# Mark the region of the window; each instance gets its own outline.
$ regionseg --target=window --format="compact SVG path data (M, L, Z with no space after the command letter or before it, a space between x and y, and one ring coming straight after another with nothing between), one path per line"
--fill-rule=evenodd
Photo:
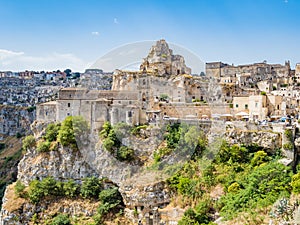
M258 102L255 102L255 106L257 109L258 105Z
M68 107L70 107L70 103L68 103Z
M248 104L245 104L245 109L248 109Z
M237 107L235 108L238 108L238 104L234 105Z
M128 111L128 117L132 117L132 112L130 111Z

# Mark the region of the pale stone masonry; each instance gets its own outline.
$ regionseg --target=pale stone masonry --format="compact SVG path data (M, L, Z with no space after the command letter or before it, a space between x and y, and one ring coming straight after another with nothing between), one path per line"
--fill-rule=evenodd
M288 60L284 65L276 64L268 64L264 62L238 66L230 65L220 62L206 63L206 76L192 76L190 68L186 66L184 58L179 55L174 55L165 40L159 40L150 50L149 54L143 60L139 71L132 71L116 70L113 75L112 89L107 91L91 90L83 88L67 88L60 90L57 101L37 105L37 120L61 121L70 115L82 115L91 125L94 130L99 129L105 121L109 121L113 124L120 122L124 122L132 125L148 123L156 124L167 118L176 119L198 120L215 118L234 119L242 119L246 117L250 120L263 120L269 117L279 117L287 114L297 116L299 108L300 92L297 83L300 76L300 64L296 65L296 70L292 70Z

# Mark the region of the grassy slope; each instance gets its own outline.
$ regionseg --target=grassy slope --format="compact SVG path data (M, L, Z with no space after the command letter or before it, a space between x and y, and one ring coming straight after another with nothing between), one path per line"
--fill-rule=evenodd
M6 186L11 183L15 181L17 176L17 166L22 156L22 142L21 138L19 139L13 136L10 136L5 138L0 142L5 144L6 147L0 152L0 207L2 204L2 199Z

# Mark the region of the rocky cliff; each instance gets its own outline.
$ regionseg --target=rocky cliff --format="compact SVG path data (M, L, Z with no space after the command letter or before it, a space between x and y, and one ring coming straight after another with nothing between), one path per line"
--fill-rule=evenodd
M165 208L172 201L171 196L172 196L164 177L160 174L147 169L151 167L151 162L158 148L162 148L164 140L163 133L164 131L159 128L148 128L140 131L139 135L129 135L121 139L122 144L129 147L134 150L135 156L135 160L129 162L117 160L111 153L104 149L103 145L103 141L96 136L90 136L90 144L76 150L59 145L55 151L43 152L37 151L36 147L29 148L18 166L18 180L27 185L34 179L41 179L51 176L60 181L65 181L72 179L80 183L83 178L94 176L101 178L106 177L118 186L126 206L126 213L136 224L139 220L153 218L152 222L160 220L154 215L169 215L178 214L182 215L182 209L163 210L158 208ZM25 200L17 198L14 193L14 184L8 187L5 194L3 208L1 211L0 224L31 224L35 214L41 217L47 217L47 212L65 213L74 216L82 215L90 218L95 214L98 203L94 202L87 204L82 199L74 200L68 200L61 198L55 200L51 199L38 205L33 204ZM224 125L223 129L217 126L207 129L207 135L211 142L219 136L232 144L242 144L250 145L255 144L267 150L273 151L281 147L282 134L270 131L248 131L231 126ZM39 124L35 124L33 128L35 132L35 138L40 139L44 134L43 125ZM172 158L172 153L168 158ZM15 201L16 205L11 203Z

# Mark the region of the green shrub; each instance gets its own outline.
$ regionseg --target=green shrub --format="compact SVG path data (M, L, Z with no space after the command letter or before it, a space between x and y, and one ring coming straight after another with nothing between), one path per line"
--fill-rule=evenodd
M155 163L157 163L162 160L160 159L167 155L169 155L172 151L173 150L167 147L161 147L163 148L159 148L155 153L154 151L153 158Z
M284 133L285 135L288 139L289 141L293 142L293 134L292 130L288 129L287 131L286 129Z
M187 225L198 224L200 225L205 224L209 224L211 220L211 219L208 215L210 208L210 200L204 198L200 201L198 203L195 208L196 209L191 208L187 209L184 214L183 218L178 222L178 225Z
M283 149L286 150L290 150L290 151L294 149L294 147L292 143L286 143L283 145Z
M101 180L95 177L88 177L83 180L80 192L82 197L85 198L91 198L98 197L99 193L102 191L103 187Z
M140 130L146 130L148 126L149 125L141 125L139 126L133 127L131 130L131 134L134 135L138 135L140 132Z
M19 180L18 180L15 185L14 189L15 193L18 197L24 197L25 191L24 193L25 187L24 183L23 185L22 182Z
M291 185L293 189L293 192L297 194L299 194L300 192L300 174L298 171L298 173L292 176L292 180Z
M264 91L263 90L260 94L264 96L266 96L266 92Z
M118 188L114 187L116 188L112 188L106 189L101 191L99 195L99 199L103 205L104 204L106 203L113 204L121 204L122 202L122 197L119 191L118 192Z
M28 150L26 149L30 148L34 147L36 143L35 139L33 135L30 135L26 137L23 139L23 146L22 146L24 150Z
M259 152L256 152L251 160L251 165L253 166L257 166L263 163L268 161L269 159L269 158L266 152L262 151L257 151Z
M67 215L61 214L58 215L52 219L52 223L51 221L50 225L71 225L71 222Z
M241 188L235 192L231 192L227 194L221 198L221 202L223 206L221 208L221 215L226 219L231 219L237 215L240 211L246 210L257 209L268 206L274 203L279 197L288 195L291 188L289 184L291 179L291 172L289 168L283 165L276 162L270 162L268 163L262 164L258 167L256 167L248 173L246 173L242 176L238 177L240 186Z
M38 180L34 180L30 182L28 195L31 202L35 204L39 202L42 197L44 196L44 192L41 187L40 182Z
M134 158L134 150L129 148L126 146L121 146L117 151L117 159L121 161L132 161Z
M111 124L107 121L106 121L102 127L102 129L99 134L100 137L103 138L107 138L112 128Z
M57 140L57 136L59 132L60 128L60 123L56 123L58 124L49 124L46 129L45 138L46 140L50 142L55 141Z
M169 97L167 94L161 94L159 97L160 101L167 101Z
M239 191L240 189L240 185L236 182L232 183L228 188L228 191L229 193L234 192L232 193Z
M77 196L79 190L79 186L75 181L70 179L71 180L67 180L69 181L63 183L63 191L65 196L73 198L73 197Z
M180 124L178 123L170 125L167 126L167 133L164 138L167 142L167 147L173 149L177 147L180 139L182 130Z
M248 160L248 151L245 147L237 145L230 146L225 142L223 142L222 146L221 146L217 156L217 161L223 163L228 162L230 161L231 163L238 162L240 163L245 162Z
M77 149L78 148L78 144L84 144L87 140L87 135L89 132L89 127L87 121L81 116L68 116L62 123L57 137L58 141L64 146L69 146L73 148L73 149ZM78 139L78 143L77 142Z
M37 151L40 152L46 152L50 151L50 147L51 143L49 141L45 141L43 142L39 142L38 146L37 147Z

